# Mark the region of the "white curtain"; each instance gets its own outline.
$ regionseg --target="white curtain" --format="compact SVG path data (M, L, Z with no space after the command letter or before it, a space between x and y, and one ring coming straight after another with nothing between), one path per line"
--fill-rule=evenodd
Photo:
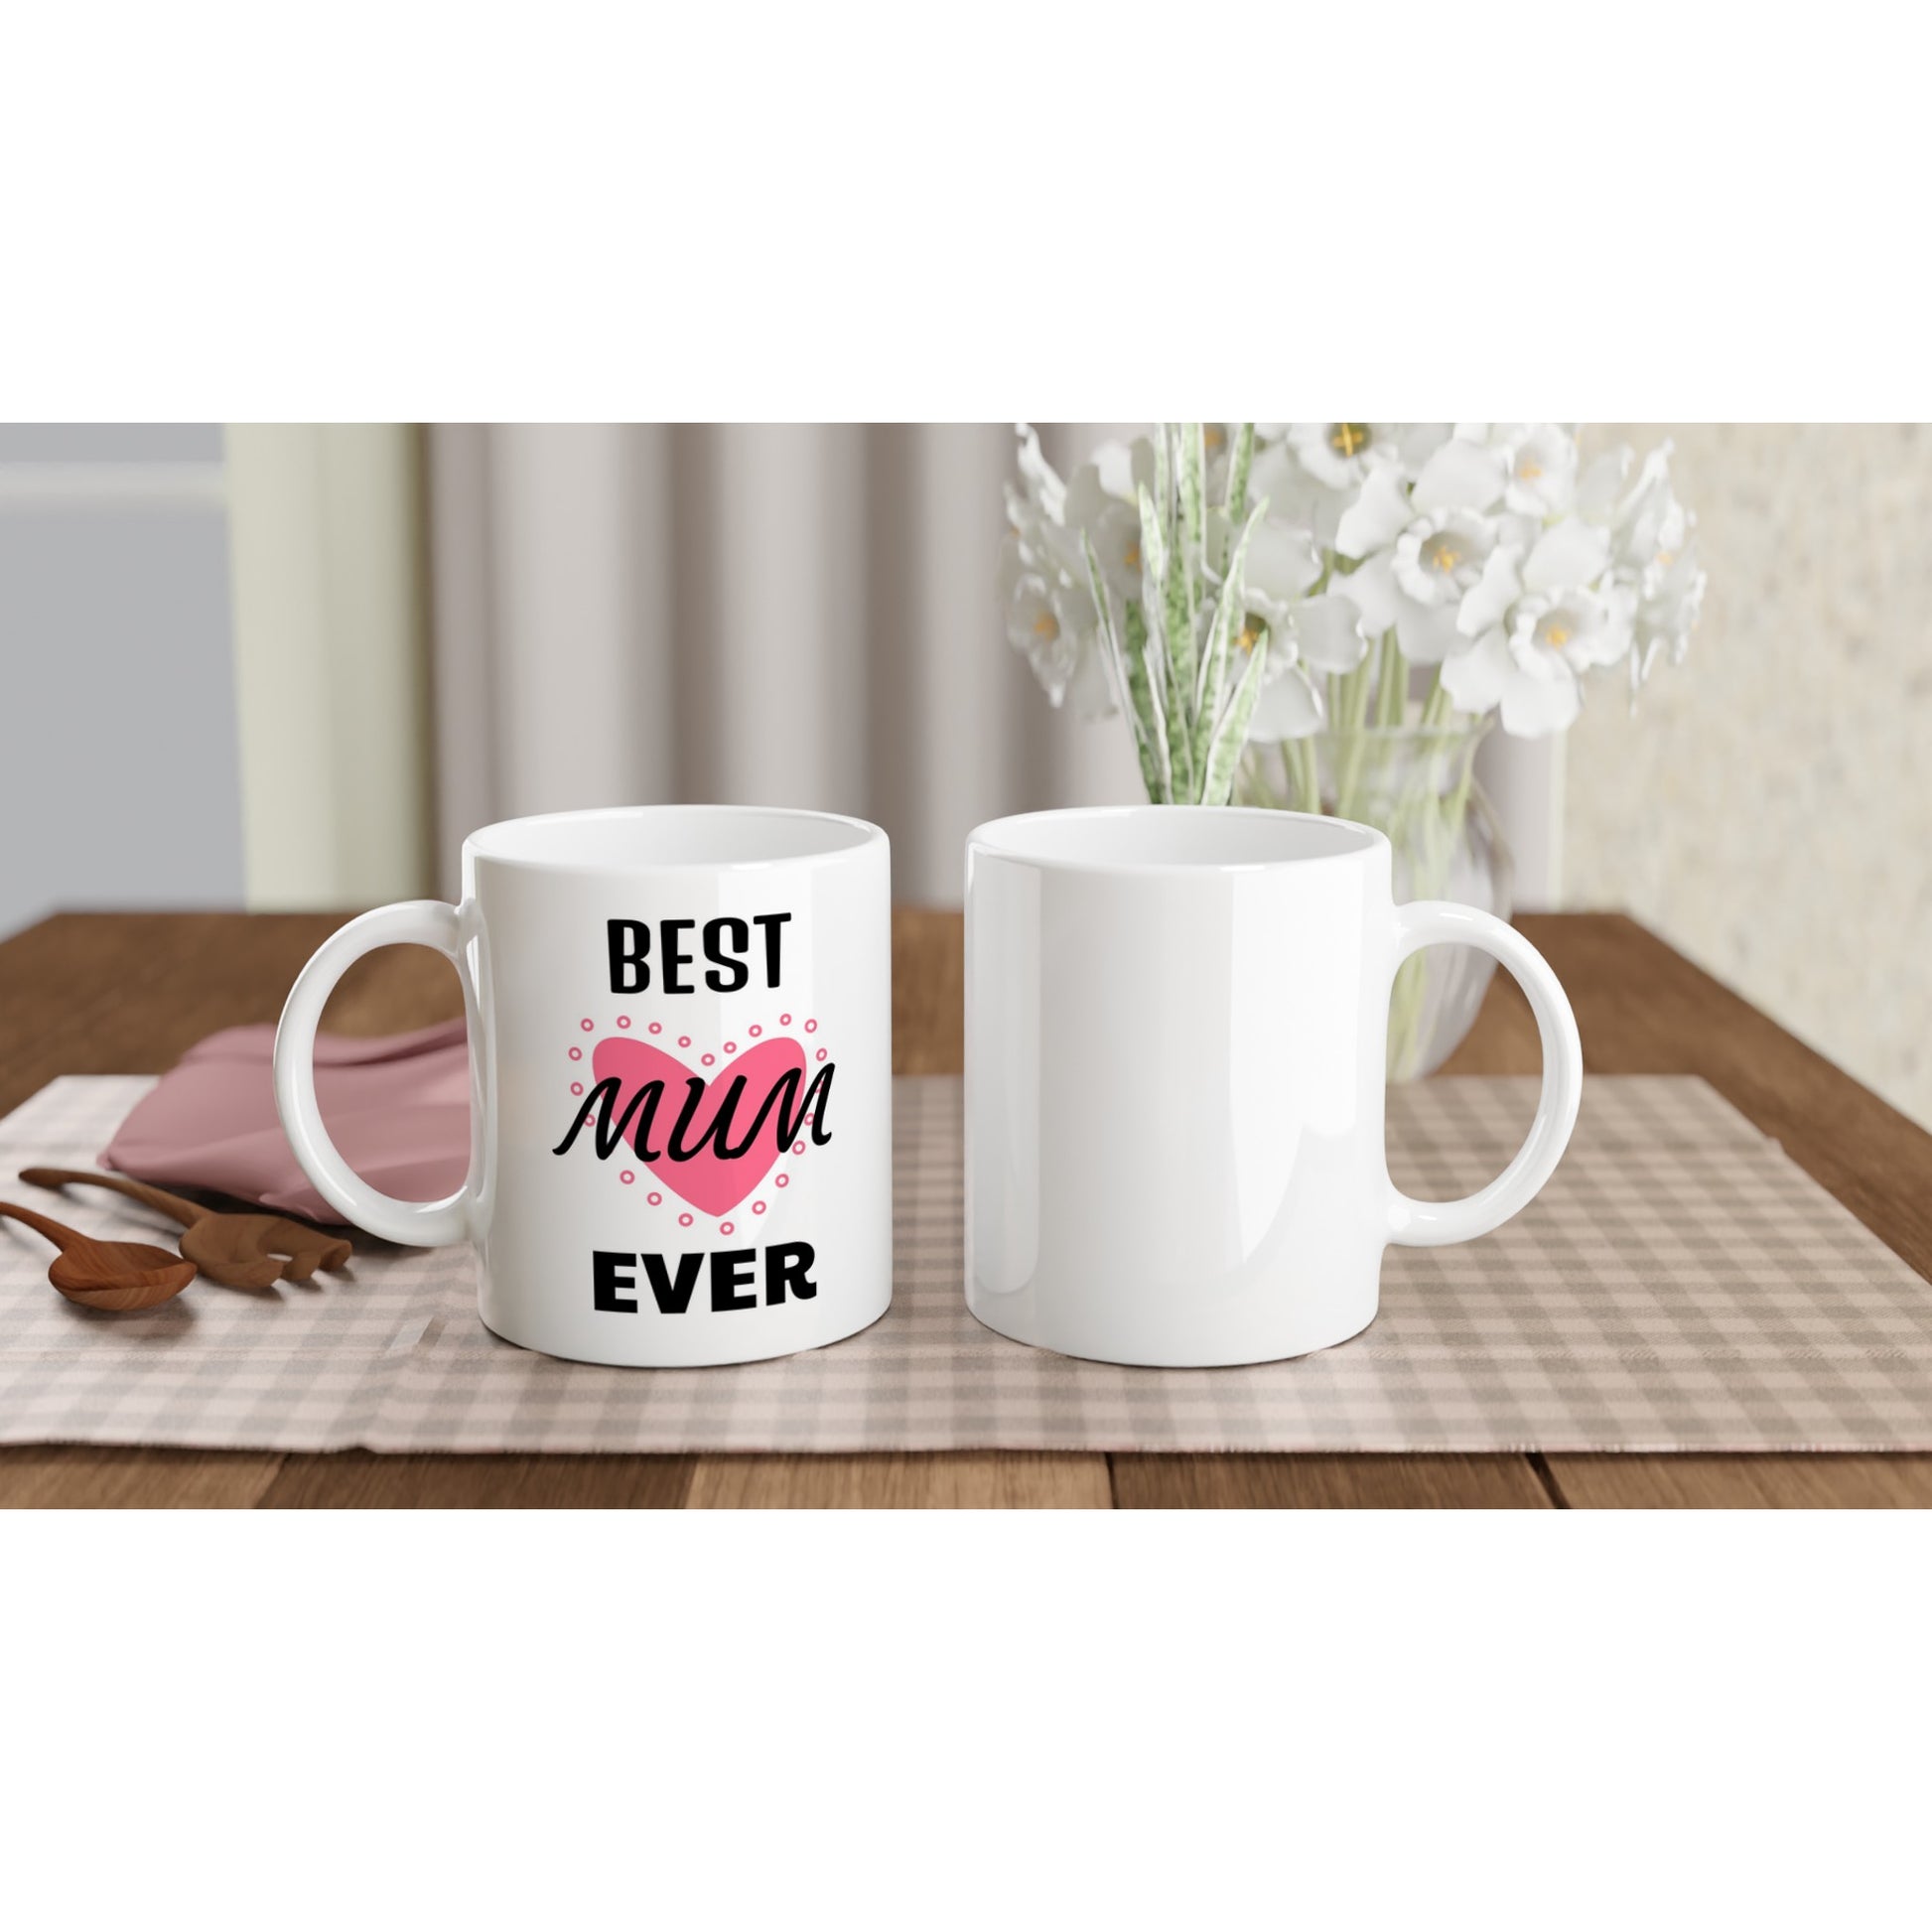
M429 431L439 890L453 891L461 836L497 817L599 804L679 800L781 803L858 813L884 824L894 841L896 895L908 901L958 902L965 833L1000 812L1066 803L1132 801L1140 789L1125 732L1055 714L1004 637L995 570L1014 445L1010 426L440 426ZM1093 436L1067 432L1053 454L1069 462Z
M857 813L883 824L894 842L895 893L902 901L958 903L967 830L1003 812L1065 804L1130 802L1143 796L1126 729L1055 713L1005 639L995 568L1015 448L1011 426L438 426L429 432L438 891L455 893L462 836L498 817L595 805L682 800L788 804ZM1115 425L1043 431L1047 454L1065 471Z

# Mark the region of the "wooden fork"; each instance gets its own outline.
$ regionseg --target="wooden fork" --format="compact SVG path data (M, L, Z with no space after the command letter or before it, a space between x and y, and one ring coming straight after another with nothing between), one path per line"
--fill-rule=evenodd
M352 1255L350 1243L287 1216L213 1209L130 1177L101 1172L32 1168L20 1172L22 1180L54 1190L65 1185L95 1185L134 1198L179 1222L184 1230L179 1243L182 1255L210 1280L226 1287L261 1289L280 1279L306 1283L319 1268L340 1269Z

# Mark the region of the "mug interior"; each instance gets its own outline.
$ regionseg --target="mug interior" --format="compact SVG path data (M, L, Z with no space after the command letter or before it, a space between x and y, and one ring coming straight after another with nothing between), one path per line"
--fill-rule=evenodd
M1266 867L1359 856L1373 850L1383 835L1368 827L1327 817L1255 808L1142 805L1126 807L1043 811L995 820L974 830L969 840L973 848L1040 865L1095 870Z
M472 833L464 845L474 858L500 864L621 872L679 868L745 868L839 856L884 839L884 833L868 822L833 814L770 808L710 805L667 805L576 811L503 821Z

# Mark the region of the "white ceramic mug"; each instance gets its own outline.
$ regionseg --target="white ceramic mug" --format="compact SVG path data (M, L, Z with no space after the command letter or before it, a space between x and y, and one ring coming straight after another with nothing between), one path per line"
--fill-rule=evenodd
M299 976L282 1017L274 1053L277 1105L295 1153L319 1191L355 1225L402 1244L478 1243L482 1320L504 1339L554 1355L613 1364L680 1366L757 1360L836 1341L872 1323L889 1308L892 1274L890 872L886 834L856 819L799 811L677 805L570 813L503 822L473 834L463 845L464 902L414 901L372 911L333 934ZM314 1036L329 993L350 962L377 947L405 942L434 947L457 963L470 1024L472 1090L472 1169L461 1192L434 1204L395 1200L360 1181L333 1147L316 1102Z
M1266 810L1147 806L1021 815L980 826L968 839L966 921L966 1296L973 1314L1004 1336L1070 1354L1129 1364L1198 1366L1277 1360L1343 1342L1375 1318L1384 1247L1465 1241L1496 1227L1534 1197L1561 1158L1579 1111L1583 1055L1571 1006L1545 960L1505 922L1459 903L1392 901L1390 844L1379 831L1335 819ZM1509 967L1527 993L1541 1033L1544 1085L1527 1142L1499 1177L1468 1198L1436 1204L1406 1197L1389 1180L1384 1148L1385 1038L1393 974L1424 945L1473 944Z

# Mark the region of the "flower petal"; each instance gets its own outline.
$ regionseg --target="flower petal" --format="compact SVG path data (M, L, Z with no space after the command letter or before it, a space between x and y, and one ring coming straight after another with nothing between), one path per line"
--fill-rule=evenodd
M1310 736L1321 728L1324 716L1318 695L1299 666L1292 665L1262 688L1250 726L1249 737L1252 742L1271 743Z
M1010 602L1016 588L1025 571L1019 538L1011 529L1002 540L999 556L998 581L1000 594L1003 605Z
M1497 705L1516 668L1504 631L1498 626L1487 631L1476 641L1443 661L1441 682L1457 710L1474 714L1486 713Z
M1336 531L1334 547L1342 556L1360 559L1389 543L1413 520L1414 514L1408 502L1401 470L1393 464L1371 468L1354 502L1342 512Z
M1081 641L1080 653L1064 692L1066 707L1082 720L1099 720L1114 716L1116 708L1111 675L1097 634L1089 633Z
M1023 423L1015 426L1020 442L1018 466L1030 493L1041 506L1049 517L1058 520L1063 512L1065 486L1043 455L1037 433L1031 425Z
M1151 488L1153 478L1152 448L1149 439L1142 437L1129 444L1115 441L1102 444L1095 449L1091 458L1101 489L1131 504L1137 500L1138 488L1143 482Z
M1522 571L1524 584L1534 591L1559 592L1585 586L1600 575L1608 559L1609 533L1572 515L1546 532L1536 545Z
M1398 611L1402 601L1394 583L1392 554L1384 551L1366 561L1356 572L1331 579L1333 589L1350 600L1361 614L1362 623L1371 636L1378 636L1395 625Z
M1502 453L1459 438L1445 443L1427 462L1416 481L1412 499L1416 510L1459 509L1486 510L1503 495L1508 478Z
M1276 604L1284 606L1301 596L1320 576L1321 564L1309 531L1267 515L1252 528L1244 561L1243 580L1249 590Z
M1456 608L1452 603L1431 608L1404 597L1399 604L1396 616L1396 629L1401 648L1412 663L1434 664L1443 662L1461 641L1456 628Z
M1535 678L1520 674L1510 681L1501 696L1501 718L1504 730L1514 737L1537 738L1564 731L1574 723L1582 705L1577 679L1556 659L1563 675L1549 678Z
M1294 606L1288 625L1301 659L1315 670L1334 673L1351 671L1362 662L1367 652L1368 642L1355 602L1340 593L1331 592Z
M1615 514L1634 454L1626 444L1600 453L1585 468L1577 485L1576 506L1578 513L1592 521L1607 522Z
M1477 636L1502 621L1509 608L1522 593L1523 587L1518 567L1518 552L1507 546L1499 545L1485 562L1481 579L1462 599L1457 618L1457 629L1463 636Z
M1063 520L1069 527L1091 531L1103 511L1118 501L1103 488L1097 467L1091 463L1078 466L1066 483L1063 504Z

